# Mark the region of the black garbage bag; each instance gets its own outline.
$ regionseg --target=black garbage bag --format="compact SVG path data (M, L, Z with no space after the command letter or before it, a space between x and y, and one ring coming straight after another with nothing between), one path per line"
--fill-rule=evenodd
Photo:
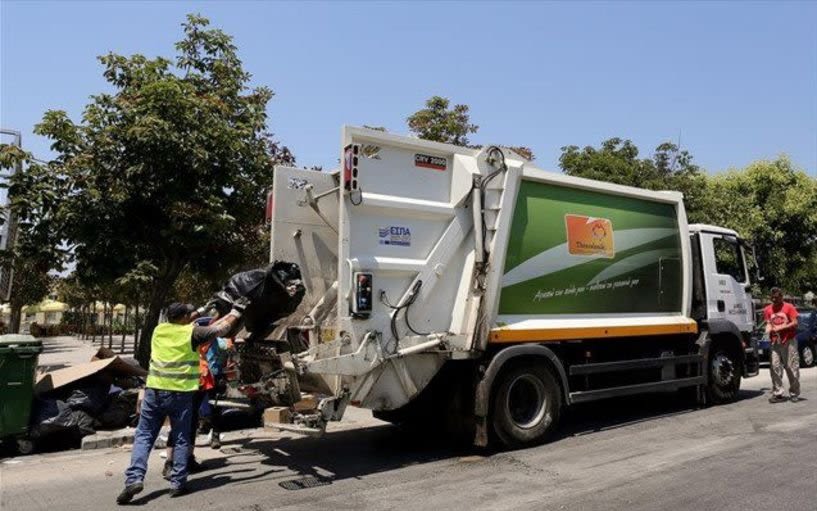
M83 436L95 433L93 417L85 411L71 408L65 401L53 399L35 400L30 432L30 436L36 439L57 434L65 434L73 436Z
M78 410L86 412L91 415L96 415L107 407L109 400L109 394L110 384L104 385L97 384L74 388L65 401L68 406L73 410Z
M98 429L115 429L125 427L132 424L135 420L136 416L135 412L138 390L134 389L130 389L121 392L111 399L107 407L100 413L96 415L96 419L93 425Z
M301 281L301 272L297 264L281 261L277 261L265 269L258 269L236 274L226 283L222 291L215 296L217 309L221 315L226 314L234 302L242 297L249 300L243 318L245 328L256 335L265 335L272 327L275 322L295 311L305 295L305 288Z
M31 419L30 435L34 438L42 437L57 432L61 432L65 430L65 424L70 423L71 408L63 401L55 399L36 399L33 404Z
M81 436L85 436L93 434L97 431L94 426L94 418L86 412L82 410L73 410L71 414L71 423L69 427L76 430L77 433Z

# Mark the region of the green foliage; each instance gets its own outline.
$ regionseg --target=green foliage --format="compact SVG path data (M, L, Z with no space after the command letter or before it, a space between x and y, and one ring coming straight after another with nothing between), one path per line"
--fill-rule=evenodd
M409 129L421 139L469 147L476 149L482 148L482 145L469 145L468 135L478 132L479 126L470 123L470 107L461 103L449 109L450 101L446 98L434 96L426 101L426 106L407 118ZM523 146L506 146L529 161L535 160L535 155L529 147ZM370 129L386 132L386 128L380 127L364 126Z
M13 279L10 299L11 311L11 332L18 332L22 306L40 302L49 292L54 280L50 272L62 269L66 254L61 246L58 225L60 220L58 207L61 195L64 191L64 181L45 166L36 161L30 154L13 145L1 144L0 149L0 169L7 170L22 167L22 172L12 172L1 185L8 190L8 205L2 212L3 219L16 218L16 238L13 245L0 252L0 262L12 271Z
M434 96L426 101L426 106L408 117L407 121L410 131L416 134L419 138L427 140L463 146L467 146L469 141L466 135L477 132L478 126L470 123L469 106L462 104L455 105L449 109L449 99L438 96Z
M263 220L263 209L276 164L294 164L294 156L268 133L266 108L274 93L266 87L249 87L250 74L244 70L231 37L220 30L209 28L208 19L190 14L184 24L184 38L176 44L176 59L108 54L99 58L111 91L92 96L79 123L72 121L63 110L48 111L34 131L51 139L57 158L47 166L41 180L18 188L20 200L36 202L38 194L45 190L48 205L55 208L56 229L75 257L77 278L87 287L97 286L103 294L112 295L114 282L130 283L148 274L149 309L145 335L150 335L152 325L179 275L186 269L196 273L225 270L240 263L247 251L246 245L259 242L257 231ZM147 353L141 352L138 358L146 362Z
M774 160L762 160L754 162L743 169L730 171L710 178L705 200L708 222L734 229L742 236L753 241L760 259L762 273L767 277L763 287L779 286L791 293L799 293L817 286L817 181L795 167L787 157L780 157Z
M582 149L574 145L563 147L559 162L562 169L568 175L655 190L676 190L684 193L688 216L691 222L704 221L705 212L703 202L707 176L692 161L692 157L688 152L669 142L662 143L656 148L651 158L639 158L639 150L631 141L618 138L612 138L604 141L598 149L588 145Z
M33 259L17 258L14 263L14 278L13 282L10 302L12 309L20 309L25 305L38 303L44 299L50 291L51 287L54 283L55 279L49 272L48 266L41 261Z
M651 189L663 189L668 181L680 175L694 174L700 171L692 162L692 157L685 151L680 151L678 147L671 143L663 143L658 146L651 158L639 158L639 150L631 141L618 138L612 138L604 141L598 149L588 145L582 149L574 145L563 147L560 159L560 165L566 174L591 179L602 180L619 184Z

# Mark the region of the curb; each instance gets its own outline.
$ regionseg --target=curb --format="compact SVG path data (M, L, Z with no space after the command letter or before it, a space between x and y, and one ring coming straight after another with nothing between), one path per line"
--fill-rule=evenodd
M83 437L81 443L81 450L86 450L116 447L133 444L135 429L129 427L118 430L110 431L99 431L94 434Z

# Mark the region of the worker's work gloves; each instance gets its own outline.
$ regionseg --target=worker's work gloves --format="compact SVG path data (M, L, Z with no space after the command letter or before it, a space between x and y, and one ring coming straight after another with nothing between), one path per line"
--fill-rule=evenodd
M240 297L232 302L232 309L229 314L235 316L236 318L240 318L250 303L249 299L245 297Z
M302 284L302 282L299 278L294 280L287 281L286 285L286 289L287 293L290 297L294 297L298 292L299 288Z
M214 300L210 300L203 306L199 307L196 311L198 317L203 317L216 306L217 302Z

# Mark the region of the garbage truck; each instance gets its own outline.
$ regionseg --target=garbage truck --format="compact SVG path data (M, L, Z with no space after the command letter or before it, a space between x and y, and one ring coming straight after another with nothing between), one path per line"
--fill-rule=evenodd
M295 311L262 331L250 332L243 353L244 375L252 375L254 390L274 397L275 404L290 406L307 390L317 397L316 409L292 413L274 427L306 434L321 434L329 421L340 421L348 405L371 409L376 417L393 422L438 419L440 424L468 435L476 445L524 446L544 441L553 433L566 406L641 393L684 395L712 405L736 400L742 378L758 374L758 361L750 334L753 328L751 245L732 230L712 225L688 224L681 192L639 189L542 170L509 149L495 146L475 149L427 141L356 127L343 127L339 169L333 173L277 166L268 205L272 260L297 264L304 292Z

